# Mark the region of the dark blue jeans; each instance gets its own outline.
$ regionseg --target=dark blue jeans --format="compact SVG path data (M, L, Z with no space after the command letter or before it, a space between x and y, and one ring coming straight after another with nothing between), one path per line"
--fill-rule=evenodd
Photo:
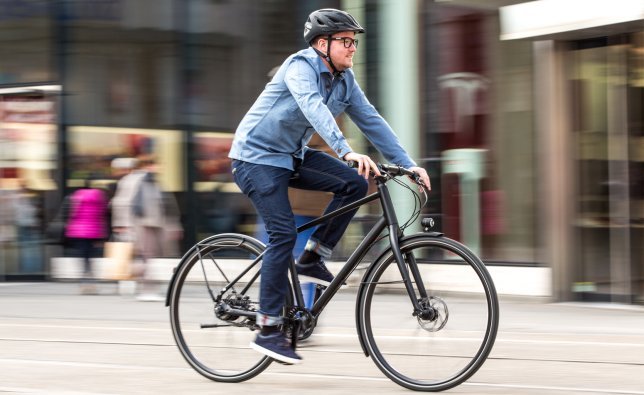
M288 286L288 268L292 259L292 253L297 237L295 221L288 197L288 186L300 189L324 191L333 193L334 197L327 207L325 213L330 212L342 206L358 200L366 195L368 184L366 180L343 162L320 151L307 150L305 156L294 177L294 172L289 169L234 160L232 165L234 180L240 188L251 200L264 222L269 239L261 270L260 293L260 308L257 321L261 325L273 325L281 322L281 314ZM337 217L318 227L311 237L311 241L319 245L324 250L332 250L341 238L356 210Z

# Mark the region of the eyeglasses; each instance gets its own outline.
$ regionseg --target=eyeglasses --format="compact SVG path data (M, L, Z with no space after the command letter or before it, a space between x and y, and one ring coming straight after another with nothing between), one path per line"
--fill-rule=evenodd
M330 38L330 40L342 41L345 48L350 48L353 44L357 50L358 42L359 40L348 37L337 37L335 38Z

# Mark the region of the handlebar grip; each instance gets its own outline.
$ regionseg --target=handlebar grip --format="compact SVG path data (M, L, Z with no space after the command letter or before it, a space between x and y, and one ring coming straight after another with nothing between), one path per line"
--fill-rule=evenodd
M382 170L383 170L393 175L402 175L411 176L413 177L416 173L405 168L401 166L395 165L381 164L380 166Z

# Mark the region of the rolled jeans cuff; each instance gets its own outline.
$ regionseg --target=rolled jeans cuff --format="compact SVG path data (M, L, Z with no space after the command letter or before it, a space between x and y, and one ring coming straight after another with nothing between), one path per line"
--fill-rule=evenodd
M317 240L313 239L309 239L304 249L311 252L314 252L323 258L328 259L332 256L332 249L322 244Z
M256 312L256 322L260 327L267 326L274 326L281 325L283 322L283 318L280 316L271 316L264 314L260 312Z

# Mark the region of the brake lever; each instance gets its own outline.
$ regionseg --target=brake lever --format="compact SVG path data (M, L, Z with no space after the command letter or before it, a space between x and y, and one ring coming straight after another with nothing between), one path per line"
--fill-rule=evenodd
M426 194L428 193L428 189L426 185L423 182L420 176L417 172L413 172L413 176L411 176L412 179L414 183L416 183L420 188L422 192Z
M412 172L412 174L408 176L413 182L420 186L423 186L423 184L422 180L417 172Z

